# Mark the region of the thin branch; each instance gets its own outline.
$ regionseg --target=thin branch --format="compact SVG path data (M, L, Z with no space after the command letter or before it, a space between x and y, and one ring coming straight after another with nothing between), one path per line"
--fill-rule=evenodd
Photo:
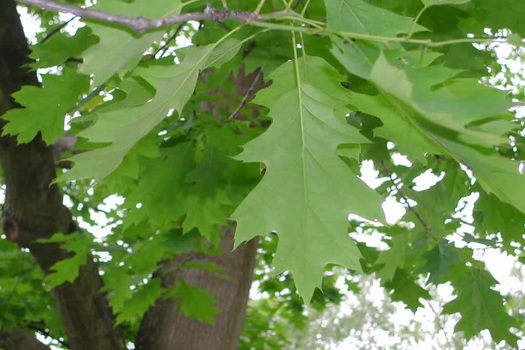
M430 6L425 5L419 12L413 21L412 25L406 37L408 39L411 37L414 32L415 28L420 17Z
M27 328L31 329L38 332L47 337L49 337L56 341L62 346L68 348L70 348L70 345L65 341L58 339L54 338L49 331L41 327L40 327L35 323L29 323L27 326Z
M392 174L386 165L386 164L383 159L381 162L385 171L387 174L391 182L402 198L405 202L409 211L411 211L421 223L424 227L427 233L431 231L430 227L427 224L421 217L419 214L410 204L407 197L405 196L401 190L394 181Z
M225 9L220 11L216 9L207 7L204 12L196 12L164 17L162 18L150 19L142 17L134 17L124 16L108 13L102 10L98 10L87 8L83 8L51 0L16 0L17 2L36 6L45 9L60 12L70 13L79 17L93 19L125 26L138 33L144 33L147 29L159 28L178 23L192 21L210 20L220 22L227 20L235 20L244 23L251 21L260 21L262 17L258 14L250 12L229 11Z
M474 43L495 43L500 42L504 43L507 41L490 38L461 38L435 42L429 39L413 39L405 37L393 37L353 32L345 32L327 28L317 27L313 28L302 26L293 26L276 23L268 23L267 21L279 19L284 20L292 19L308 24L308 19L304 18L290 10L293 0L288 3L282 0L286 6L286 10L262 15L252 12L229 11L225 9L219 10L208 7L202 12L194 12L160 18L152 19L141 17L131 17L112 14L101 10L89 8L83 8L51 0L14 0L20 3L36 6L48 10L70 13L79 17L94 19L127 27L138 33L143 33L147 30L184 22L209 20L221 23L226 20L233 20L259 27L270 29L324 35L336 35L346 40L365 40L388 43L393 42L418 44L430 47L436 47L455 44Z
M261 77L263 72L263 71L262 67L258 72L251 85L244 96L240 104L234 112L228 117L227 121L229 121L235 117L244 106L246 103L250 94L252 94L255 89L255 87L257 83Z
M107 86L107 85L108 84L104 83L95 88L92 92L79 102L77 106L72 110L68 111L69 114L73 114L74 111L77 111L90 101L90 100L99 95L100 92L104 90Z
M54 29L49 33L41 40L40 44L45 42L51 38L51 37L62 29L69 24L72 20L76 18L77 17L72 17L72 18L65 22L61 24L56 28Z
M301 4L305 5L304 4L304 0L297 0L295 4L292 6L292 10L294 10Z
M433 41L429 39L414 39L403 37L393 37L353 32L345 32L328 28L313 28L302 26L294 26L276 23L269 23L264 21L278 18L283 19L285 14L289 14L291 12L279 11L281 12L264 15L263 14L261 20L250 22L250 25L269 29L308 33L308 34L329 35L336 35L346 40L367 40L377 42L389 43L392 42L418 44L430 47L437 47L455 44L474 43L506 43L506 41L492 38L481 38L477 37L473 38L463 38L440 41ZM293 16L285 19L295 19L304 23L305 19L298 16Z
M165 54L168 49L168 48L171 43L171 42L175 40L182 29L186 23L187 22L184 22L180 24L173 35L168 39L167 40L164 45L161 46L155 53L150 56L153 58L154 58L162 51L163 51L161 55L158 57L162 57Z
M453 218L453 219L458 221L462 224L468 225L474 227L475 227L474 223L470 223L461 218Z
M309 16L307 12L308 7L310 3L310 0L307 0L306 3L303 8L301 12L301 16L307 16L305 17L309 18Z

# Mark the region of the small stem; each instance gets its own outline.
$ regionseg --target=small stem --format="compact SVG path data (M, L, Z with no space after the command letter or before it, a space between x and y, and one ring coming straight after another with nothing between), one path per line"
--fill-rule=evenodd
M255 87L260 78L262 77L263 70L261 67L258 72L251 85L244 96L240 104L234 112L228 117L227 121L229 121L235 117L244 106L246 103L250 94L255 90Z
M173 35L165 42L165 44L160 47L151 57L153 58L157 56L157 54L163 51L160 57L162 57L166 52L170 43L174 40L175 40L178 35L183 27L186 23L185 21L184 23L180 24Z
M297 0L293 6L291 8L294 12L295 10L300 4L304 4L304 1L302 0Z
M280 16L279 15L279 20L288 20L295 21L309 25L315 28L317 28L321 30L325 29L325 23L313 20L307 19L303 17L301 17L295 13L287 13Z
M261 0L257 6L254 12L258 14L259 14L261 10L264 5L266 0Z
M498 39L486 38L464 38L448 40L444 41L434 42L429 39L408 39L404 37L390 37L352 32L343 32L326 28L318 28L298 27L275 23L271 23L263 22L269 19L277 19L285 16L275 16L275 14L269 14L271 15L260 16L262 17L260 21L253 21L249 22L249 25L276 30L282 30L307 33L312 34L327 35L334 34L346 40L352 40L352 39L373 41L376 42L388 43L392 42L418 44L425 45L429 47L434 47L464 43L489 43L498 42Z
M387 174L391 182L402 198L406 204L409 211L411 211L421 223L424 227L426 232L429 233L431 230L429 226L427 224L421 217L417 211L410 205L408 199L397 185L394 180L392 174L386 165L385 161L383 159L381 162L385 171Z
M308 6L310 2L310 0L307 0L307 1L303 8L301 12L301 16L304 16L306 12Z
M45 42L51 38L51 37L62 29L69 24L72 20L76 18L76 16L75 16L63 23L53 30L42 39L40 43L41 44Z
M429 6L424 6L419 12L413 21L412 25L406 37L406 39L410 39L415 29L415 27L419 19L422 14L428 7Z
M453 218L458 221L462 224L467 225L474 227L476 226L472 223L470 223L461 218Z
M97 96L98 96L100 92L104 90L107 86L107 85L108 84L104 83L95 88L92 92L79 102L77 106L72 110L67 112L69 113L67 114L72 114L76 111L79 110L92 99Z

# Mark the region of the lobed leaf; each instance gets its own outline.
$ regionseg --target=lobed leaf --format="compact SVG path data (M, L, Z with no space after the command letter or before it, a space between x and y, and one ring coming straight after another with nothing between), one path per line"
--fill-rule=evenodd
M469 339L481 331L485 329L489 330L493 339L497 342L504 340L516 348L518 337L509 331L511 327L517 327L517 323L515 319L508 314L505 310L502 296L491 288L498 282L486 271L479 268L472 268L461 278L457 279L452 282L458 295L455 299L444 305L443 314L461 313L461 319L456 325L455 330L464 332L466 338Z
M345 104L346 92L339 83L343 79L325 61L319 58L306 56L296 61L285 63L270 76L274 85L257 96L256 102L269 107L273 123L263 135L246 144L238 158L248 162L262 162L266 167L265 177L240 205L231 217L238 222L235 240L236 245L257 235L275 232L280 236L275 259L276 272L289 270L293 273L298 290L305 301L309 301L316 287L320 287L325 264L334 263L360 271L360 252L346 232L348 213L355 213L371 219L382 219L381 198L359 180L337 155L337 149L340 144L369 142L358 131L345 123L342 114L337 114Z
M42 88L34 86L26 85L19 91L13 94L14 99L25 108L11 109L7 113L1 117L9 122L3 129L3 135L16 135L18 143L27 143L31 141L40 133L45 143L50 144L58 138L63 136L64 132L64 121L67 113L73 110L78 101L78 96L87 91L89 84L89 78L84 75L80 75L70 69L65 69L62 75L42 75Z

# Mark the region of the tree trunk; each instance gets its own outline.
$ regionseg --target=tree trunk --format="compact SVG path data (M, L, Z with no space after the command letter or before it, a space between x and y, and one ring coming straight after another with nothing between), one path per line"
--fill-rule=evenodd
M192 252L179 256L163 264L160 273L162 277L163 287L173 286L179 278L191 285L210 290L217 303L220 314L216 315L214 325L192 319L184 315L172 300L160 300L147 312L142 321L136 344L136 350L147 350L151 349L166 350L230 350L237 349L242 328L254 269L256 251L258 244L256 239L246 242L232 252L233 242L233 230L224 229L220 247L223 253L217 256L208 256ZM176 270L184 262L201 261L206 264L213 263L218 267L223 268L223 272L230 280L218 277L209 271L198 269L188 269Z
M21 247L28 247L45 275L50 272L50 267L58 261L67 257L67 253L55 244L41 244L34 242L41 238L48 238L55 233L60 232L66 234L78 230L67 208L62 203L63 199L56 185L50 185L56 176L52 149L43 142L39 136L29 143L18 145L14 137L2 136L0 140L0 157L6 188L6 196L3 213L2 228L4 233ZM121 331L114 326L114 317L104 294L97 293L102 284L96 265L90 257L88 263L81 268L79 277L72 283L66 283L52 290L52 294L61 317L72 349L89 350L125 349L124 339ZM20 89L22 85L37 83L35 74L21 67L29 62L27 55L29 51L16 8L14 0L1 0L0 5L0 116L9 109L18 107L9 95Z

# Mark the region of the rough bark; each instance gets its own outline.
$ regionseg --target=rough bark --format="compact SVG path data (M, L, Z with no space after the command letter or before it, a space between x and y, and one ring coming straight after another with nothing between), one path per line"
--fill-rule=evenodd
M178 279L183 279L188 284L208 289L216 300L220 314L213 318L216 324L212 325L189 318L180 311L173 300L160 300L147 312L142 321L136 344L136 350L147 350L151 349L166 350L198 350L202 349L211 350L230 350L237 349L244 319L254 268L257 245L257 240L253 239L231 252L233 245L233 230L224 230L220 247L224 254L216 256L208 256L196 253L184 254L164 263L160 271L163 287L173 286ZM189 269L177 270L177 266L190 261L201 261L205 263L213 263L225 270L221 271L231 279L219 278L209 271L195 269Z
M0 139L0 157L6 188L6 197L4 205L3 232L20 246L29 248L45 275L49 272L50 267L58 261L67 257L67 253L55 244L38 244L35 240L49 237L57 232L70 233L76 230L76 225L67 209L62 203L62 197L56 185L49 185L56 176L52 150L38 137L29 143L18 145L15 138L3 135ZM114 317L104 295L97 292L102 285L96 264L90 258L87 264L81 268L79 278L72 283L66 283L52 290L52 294L62 319L71 349L90 350L125 349L122 332L114 326ZM28 49L15 4L13 0L1 0L0 5L0 116L9 109L17 107L10 95L26 84L33 84L37 82L35 74L21 67L28 62L27 55Z

